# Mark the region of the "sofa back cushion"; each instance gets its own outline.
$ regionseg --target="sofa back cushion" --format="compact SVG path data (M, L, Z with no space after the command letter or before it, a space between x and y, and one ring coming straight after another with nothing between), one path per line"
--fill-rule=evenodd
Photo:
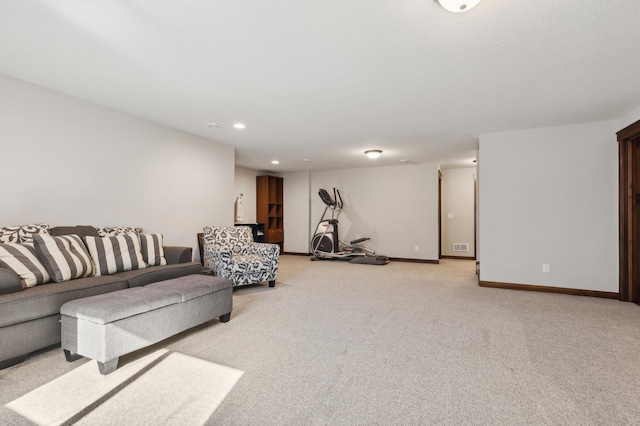
M54 282L61 282L83 277L89 277L94 275L94 270L93 263L89 254L83 242L80 237L76 235L58 236L53 236L41 234L33 234L35 248L39 258L42 262Z
M131 233L126 235L109 237L85 237L85 242L96 269L95 276L115 274L114 273L144 268L147 266L141 254L139 236L135 233Z
M50 278L45 267L38 258L33 243L6 243L0 245L0 267L8 269L12 271L19 276L24 287L32 287L36 285L49 282Z

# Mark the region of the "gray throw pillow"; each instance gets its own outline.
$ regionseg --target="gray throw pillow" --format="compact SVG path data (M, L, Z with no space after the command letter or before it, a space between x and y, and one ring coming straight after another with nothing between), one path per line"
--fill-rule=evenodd
M100 236L96 228L92 226L58 226L50 229L50 235L54 236L71 235L75 234L83 238L89 236L98 237Z

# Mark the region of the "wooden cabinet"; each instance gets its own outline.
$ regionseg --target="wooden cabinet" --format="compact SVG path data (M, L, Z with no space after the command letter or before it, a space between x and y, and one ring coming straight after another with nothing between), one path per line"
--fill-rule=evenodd
M262 243L265 242L265 231L263 223L241 223L243 224L236 223L235 226L247 226L251 228L254 242Z
M256 217L258 223L263 223L265 228L265 242L279 244L282 251L284 242L283 203L283 178L279 177L264 175L266 176L257 176L256 181L256 191L257 195L256 208Z

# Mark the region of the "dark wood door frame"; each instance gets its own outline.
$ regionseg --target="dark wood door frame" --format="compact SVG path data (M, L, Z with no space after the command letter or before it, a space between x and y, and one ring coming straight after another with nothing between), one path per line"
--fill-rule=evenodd
M442 173L440 169L438 169L438 236L439 240L438 243L438 259L442 259Z
M638 221L640 204L640 150L640 120L617 132L617 138L619 145L619 296L620 300L640 303L640 219Z

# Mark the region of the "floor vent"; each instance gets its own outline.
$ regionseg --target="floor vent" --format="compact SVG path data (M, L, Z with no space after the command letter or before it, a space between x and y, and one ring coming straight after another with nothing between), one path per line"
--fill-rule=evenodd
M467 243L453 243L453 251L456 252L468 252L469 250L469 244Z

